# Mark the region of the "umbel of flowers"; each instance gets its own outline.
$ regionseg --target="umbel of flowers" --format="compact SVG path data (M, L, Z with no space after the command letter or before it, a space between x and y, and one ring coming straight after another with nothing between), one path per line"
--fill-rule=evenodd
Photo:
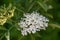
M31 12L33 13L28 13L24 14L24 18L21 18L21 20L18 24L21 29L21 33L23 36L28 34L29 32L29 34L33 33L33 34L37 32L38 31L47 29L45 28L49 26L48 25L49 20L45 17L39 13L37 12Z
M7 8L6 5L0 7L0 25L3 25L7 20L8 19L14 16L15 7L12 7L12 4L9 4L9 6Z

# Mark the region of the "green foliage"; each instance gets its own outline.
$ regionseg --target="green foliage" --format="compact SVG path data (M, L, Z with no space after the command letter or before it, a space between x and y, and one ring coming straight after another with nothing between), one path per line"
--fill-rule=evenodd
M60 0L2 0L4 1L0 0L1 4L0 2L0 40L60 40ZM26 36L22 36L20 30L19 25L18 27L18 23L23 16L24 18L23 14L29 12L30 13L34 11L36 11L45 16L48 18L49 18L49 26L45 29L47 30L41 30L41 31L34 34L30 34L29 36L29 34ZM53 6L51 7L53 8L49 8L49 5ZM1 7L1 5L2 5L2 6Z

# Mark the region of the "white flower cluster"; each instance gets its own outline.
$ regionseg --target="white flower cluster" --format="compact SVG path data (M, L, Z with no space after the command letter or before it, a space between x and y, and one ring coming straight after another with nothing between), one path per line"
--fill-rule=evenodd
M23 20L19 21L21 22L17 24L20 26L21 30L21 32L23 36L28 34L29 33L30 34L31 33L35 34L33 33L36 33L36 31L40 31L41 29L45 30L46 28L47 26L48 28L48 24L49 20L45 17L41 15L38 14L40 13L35 12L31 13L32 14L28 13L24 14L25 17L21 19Z

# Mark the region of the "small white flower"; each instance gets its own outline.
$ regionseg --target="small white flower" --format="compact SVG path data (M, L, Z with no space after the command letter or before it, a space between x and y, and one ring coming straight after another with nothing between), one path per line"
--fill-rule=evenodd
M37 32L35 31L45 30L46 28L47 26L48 28L48 24L49 20L45 17L44 16L39 14L40 13L34 12L30 13L32 14L28 13L24 14L24 17L26 18L21 18L21 21L17 24L19 25L21 29L21 33L23 36L28 34L29 32L29 34L33 33L33 34Z

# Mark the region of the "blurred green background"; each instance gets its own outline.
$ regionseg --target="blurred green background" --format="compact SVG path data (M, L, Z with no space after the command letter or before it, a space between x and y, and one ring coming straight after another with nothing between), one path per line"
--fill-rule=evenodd
M12 8L14 6L16 7L15 11L14 11L14 16L10 18L7 19L7 21L3 25L0 25L0 40L60 40L60 0L0 0L0 9L1 9L1 6L3 6L5 4L7 8L7 6L9 6L10 3L12 4ZM21 17L23 17L23 14L29 12L30 13L34 11L36 11L45 16L49 19L49 26L46 28L46 30L42 30L34 34L30 34L31 35L23 36L21 34L20 30L18 30L20 28L18 27L18 23L20 21ZM3 13L4 13L4 10ZM9 9L10 10L10 9ZM1 10L0 10L1 11ZM8 11L7 11L8 12ZM1 14L1 13L0 13ZM6 14L7 15L7 14ZM1 19L1 18L0 18ZM1 20L0 20L1 21ZM2 23L2 22L1 23Z

